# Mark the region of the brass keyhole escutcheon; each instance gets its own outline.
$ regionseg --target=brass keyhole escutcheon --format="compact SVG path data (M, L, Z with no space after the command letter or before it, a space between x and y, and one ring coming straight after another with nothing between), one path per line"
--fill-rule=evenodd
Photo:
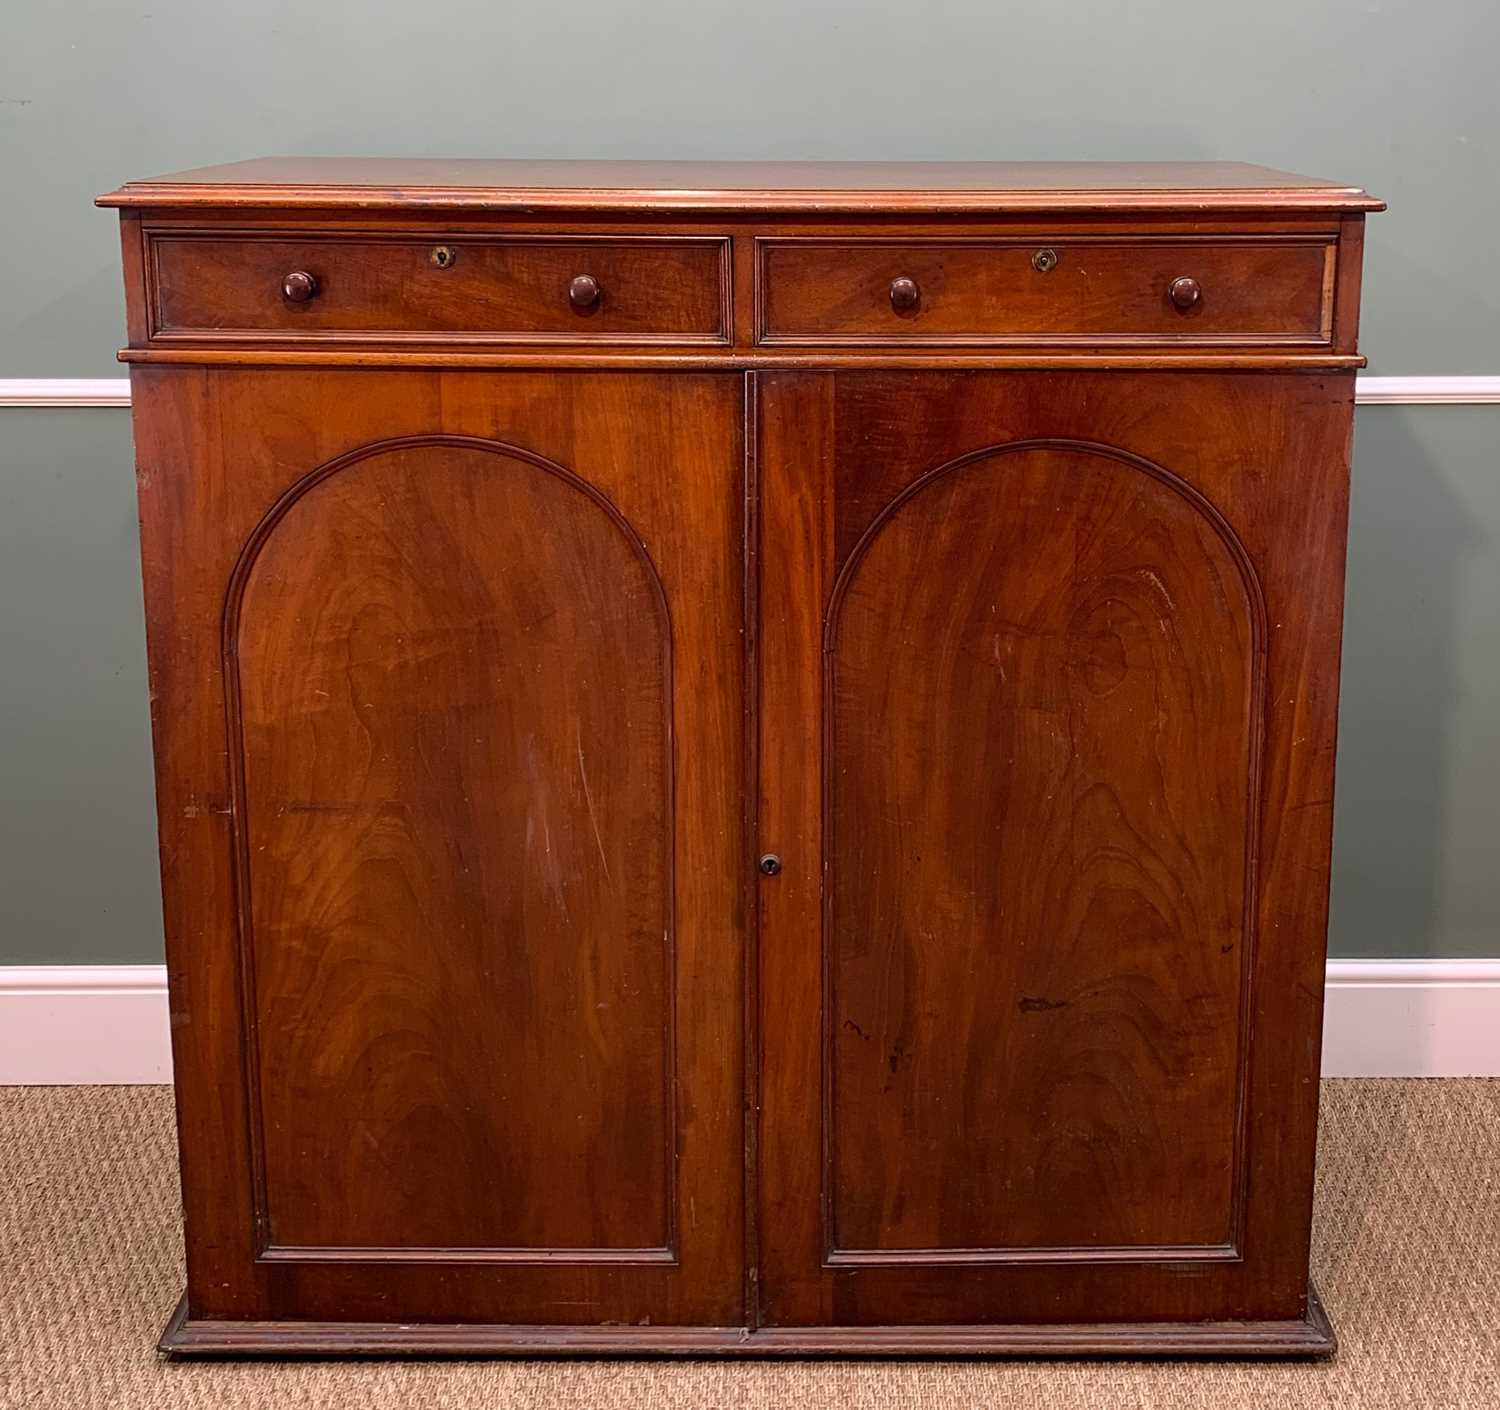
M436 267L442 269L450 268L456 262L457 252L453 247L441 245L433 248L430 254L430 262Z
M774 877L782 871L782 859L774 853L766 853L759 858L758 867L761 873L769 877Z
M1031 260L1033 268L1040 273L1048 273L1056 267L1060 258L1054 249L1045 247L1036 251Z

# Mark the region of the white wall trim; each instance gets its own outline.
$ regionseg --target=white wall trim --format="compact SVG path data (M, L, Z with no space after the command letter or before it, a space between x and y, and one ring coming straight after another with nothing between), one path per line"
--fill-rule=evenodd
M0 407L127 407L130 403L130 384L127 377L93 379L0 379Z
M1500 404L1500 376L1412 376L1390 377L1360 376L1356 383L1356 402L1361 405L1453 405ZM129 379L117 377L96 379L0 379L0 407L127 407L130 403Z
M1500 376L1359 376L1356 381L1356 403L1360 405L1463 405L1500 403Z
M1330 961L1322 1068L1326 1076L1500 1076L1500 959L1473 960ZM165 966L0 966L0 1085L130 1084L168 1082L171 1070Z

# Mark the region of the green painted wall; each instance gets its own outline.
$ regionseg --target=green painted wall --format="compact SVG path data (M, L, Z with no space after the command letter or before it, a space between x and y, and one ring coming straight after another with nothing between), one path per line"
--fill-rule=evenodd
M1500 51L1500 8L1483 0L1264 0L1234 5L1188 0L1068 0L1064 3L941 0L581 0L549 4L500 0L252 0L7 0L0 42L0 377L108 375L121 324L112 222L87 202L126 178L260 154L701 157L1243 159L1366 185L1393 208L1371 224L1366 348L1382 373L1465 373L1493 366L1500 280L1475 277L1479 232L1500 230L1495 57Z
M0 45L0 378L113 376L122 323L114 215L91 209L91 196L128 178L263 153L561 156L935 158L1245 158L1363 184L1393 205L1370 222L1364 341L1376 374L1495 374L1500 280L1482 277L1500 229L1500 102L1491 69L1500 43L1500 9L1470 0L1403 6L1372 0L1270 0L1230 9L1174 0L1000 6L991 0L762 0L751 10L714 0L514 5L498 0L232 5L193 0L12 0ZM1500 407L1367 408L1358 417L1334 887L1334 952L1345 955L1500 955ZM127 412L0 410L0 963L158 960L160 952L144 662Z
M160 962L162 947L139 555L128 410L0 409L0 963Z

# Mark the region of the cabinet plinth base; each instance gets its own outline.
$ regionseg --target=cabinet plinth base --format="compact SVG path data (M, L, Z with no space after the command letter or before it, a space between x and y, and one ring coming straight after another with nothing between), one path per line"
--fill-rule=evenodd
M159 1349L173 1357L570 1357L574 1356L801 1357L963 1356L1036 1357L1090 1356L1327 1357L1337 1349L1336 1334L1314 1288L1309 1289L1307 1313L1302 1319L1232 1322L1023 1324L959 1326L773 1328L520 1326L472 1324L410 1324L203 1320L189 1317L184 1297L162 1333Z

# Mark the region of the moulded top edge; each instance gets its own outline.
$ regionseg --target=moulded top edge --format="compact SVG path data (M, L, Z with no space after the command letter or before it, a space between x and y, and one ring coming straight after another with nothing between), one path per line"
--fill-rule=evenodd
M151 208L244 208L619 212L953 214L1266 211L1376 211L1385 205L1361 189L1244 163L938 162L556 162L418 159L264 158L131 182L97 199L101 206Z

